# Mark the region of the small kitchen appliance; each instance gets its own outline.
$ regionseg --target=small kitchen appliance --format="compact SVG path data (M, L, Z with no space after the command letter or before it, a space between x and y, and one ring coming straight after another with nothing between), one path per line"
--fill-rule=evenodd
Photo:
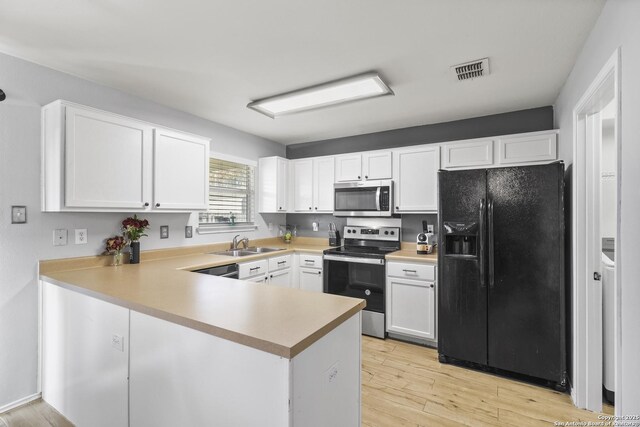
M433 233L428 231L428 226L427 221L422 221L423 225L423 232L417 235L416 245L417 249L417 254L432 254L437 244L437 235Z
M393 213L392 200L393 202L393 181L388 180L375 181L339 183L334 184L334 216L371 217L391 217Z

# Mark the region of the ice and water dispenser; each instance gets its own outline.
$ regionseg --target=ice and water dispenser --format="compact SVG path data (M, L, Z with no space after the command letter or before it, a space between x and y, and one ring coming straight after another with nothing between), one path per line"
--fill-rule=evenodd
M478 253L478 235L479 227L477 222L444 222L444 255L448 256L471 257L476 257Z

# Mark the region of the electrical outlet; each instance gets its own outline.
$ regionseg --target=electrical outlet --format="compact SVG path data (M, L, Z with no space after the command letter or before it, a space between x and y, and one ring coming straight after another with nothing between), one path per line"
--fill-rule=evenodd
M193 236L193 230L192 226L185 226L185 238L192 238Z
M313 222L312 225L312 230L315 232L319 231L319 223L317 222Z
M75 244L77 245L82 244L86 244L88 239L87 230L88 229L75 229Z
M339 370L338 369L338 364L336 363L337 364L331 366L326 372L325 370L325 375L327 383L332 383L336 381L338 374Z
M124 351L124 337L120 335L116 334L113 334L111 340L111 345L113 348L122 352Z
M433 224L429 224L428 226L427 224L427 231L428 233L432 233L434 232L434 228Z
M23 224L27 222L26 214L27 214L26 210L26 206L12 206L12 224Z
M67 245L68 235L67 229L55 229L53 232L53 245L56 246L62 246Z
M160 238L163 239L167 239L169 236L169 226L167 225L164 225L160 226Z

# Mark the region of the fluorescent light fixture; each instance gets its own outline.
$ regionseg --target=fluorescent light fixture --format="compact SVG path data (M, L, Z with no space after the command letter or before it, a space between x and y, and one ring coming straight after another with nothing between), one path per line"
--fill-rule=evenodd
M353 101L387 95L394 95L393 91L387 86L376 72L367 73L338 80L262 99L249 103L247 107L273 118L281 116Z

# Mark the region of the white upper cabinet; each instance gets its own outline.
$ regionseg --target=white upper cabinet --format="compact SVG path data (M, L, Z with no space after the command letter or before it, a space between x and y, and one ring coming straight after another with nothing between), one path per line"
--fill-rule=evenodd
M443 146L443 166L448 169L461 168L473 168L485 166L491 166L493 163L493 140L489 139L487 140L474 141L468 142L464 141L451 143L445 143Z
M114 211L139 212L169 209L176 211L188 211L206 209L208 193L208 162L209 140L176 131L168 131L146 122L63 101L56 101L42 108L42 210L51 212L70 211L84 211L103 212ZM154 143L154 129L157 137Z
M289 160L280 157L274 156L259 159L258 168L258 183L259 187L258 206L259 213L285 213L287 210L287 197L288 185L287 185L289 170Z
M292 166L293 194L294 203L293 210L300 213L314 213L318 212L329 213L333 212L334 157L318 157L291 161Z
M293 187L293 196L294 200L293 205L293 210L297 212L312 212L313 208L313 194L314 182L313 159L303 159L292 161Z
M154 208L160 210L206 210L208 205L209 177L209 140L165 129L155 128L154 135L153 157L154 161Z
M313 162L314 184L314 212L332 213L334 208L334 191L335 169L335 161L334 157L322 157L320 158L315 158Z
M362 179L362 155L359 153L353 154L336 156L335 163L335 181L339 182L358 181Z
M436 212L438 205L438 188L437 173L440 167L440 147L436 145L426 145L417 147L405 149L394 150L393 159L395 206L395 213L411 213Z
M151 203L151 153L152 127L144 123L103 112L68 106L65 110L64 118L66 139L64 150L65 165L64 172L64 206L76 208L99 208L144 209L146 203Z
M557 132L537 132L524 135L515 135L498 138L498 151L497 164L502 165L535 162L541 162L555 160L557 157Z
M376 151L374 152L362 153L363 177L366 180L375 180L392 179L392 151Z
M371 180L392 179L392 151L375 151L373 152L368 152L344 155L336 156L336 171L335 182L343 182L367 180Z

